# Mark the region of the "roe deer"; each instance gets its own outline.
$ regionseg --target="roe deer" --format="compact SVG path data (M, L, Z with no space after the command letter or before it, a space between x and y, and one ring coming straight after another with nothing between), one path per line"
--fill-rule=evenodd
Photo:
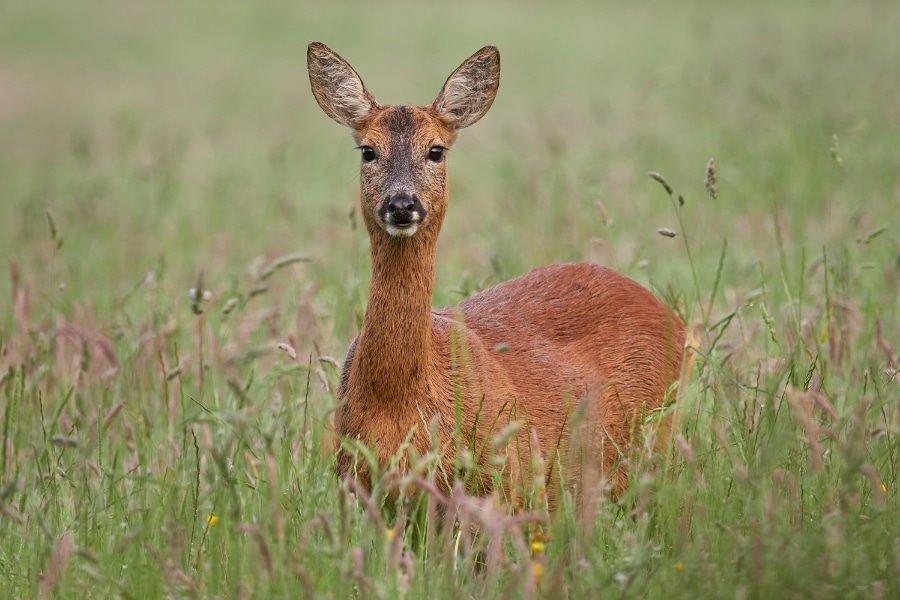
M574 489L589 484L589 470L609 479L614 496L627 487L627 474L621 463L645 415L661 406L681 374L686 330L678 317L644 287L606 267L584 263L545 266L464 299L456 309L431 310L437 240L448 205L447 153L461 129L477 122L490 108L499 86L499 50L487 45L453 71L430 106L379 105L351 66L329 47L316 41L308 46L308 69L313 94L322 110L335 121L350 128L361 153L361 212L371 243L372 276L362 329L350 346L341 375L335 419L336 434L374 445L382 467L408 442L421 456L432 448L433 431L441 448L443 473L453 474L459 435L475 446L476 472L491 473L490 451L481 451L512 419L524 422L511 447L529 448L530 430L535 429L547 471L550 509L557 507L562 490L558 466L567 467L561 480ZM339 476L354 475L366 486L373 485L369 467L341 448L336 465ZM519 466L530 462L527 449L524 456L507 456L504 489L529 480ZM493 491L492 477L475 475L479 494ZM573 417L578 412L580 425L573 431Z

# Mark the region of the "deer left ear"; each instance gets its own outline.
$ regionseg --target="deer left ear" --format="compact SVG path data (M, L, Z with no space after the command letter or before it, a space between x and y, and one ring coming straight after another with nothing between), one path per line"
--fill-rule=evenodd
M449 77L432 105L439 114L453 122L458 129L472 125L484 116L491 106L499 88L500 68L499 52L495 46L486 46L464 61Z
M322 110L338 123L354 129L358 127L378 104L369 92L356 72L343 58L324 44L317 42L311 42L308 47L307 57L309 77L313 94Z

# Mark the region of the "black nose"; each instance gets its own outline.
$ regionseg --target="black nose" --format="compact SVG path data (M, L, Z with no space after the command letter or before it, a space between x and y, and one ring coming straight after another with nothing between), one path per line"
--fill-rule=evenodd
M388 210L394 212L409 212L414 208L415 202L413 198L406 194L398 194L391 197L388 202Z

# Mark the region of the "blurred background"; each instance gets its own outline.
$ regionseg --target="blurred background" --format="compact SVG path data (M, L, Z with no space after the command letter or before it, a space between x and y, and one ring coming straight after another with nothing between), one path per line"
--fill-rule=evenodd
M7 257L14 277L0 277L0 299L28 281L55 311L86 304L108 315L147 277L155 278L180 306L201 269L212 290L243 285L254 265L296 251L313 259L293 269L287 298L312 291L337 321L336 353L354 331L352 312L362 310L368 273L367 239L355 228L358 157L349 134L322 114L309 91L304 55L309 40L324 41L349 60L381 103L429 103L455 66L486 43L501 48L502 74L499 96L488 116L462 135L451 156L451 207L441 239L436 305L454 301L463 293L547 262L586 259L610 264L674 300L711 287L726 239L724 303L759 285L760 266L799 271L827 249L870 266L857 282L864 289L896 280L900 91L900 5L895 2L452 2L162 2L41 0L0 4L0 253ZM717 162L719 198L709 198L702 181L709 158ZM660 172L685 202L679 209L647 171ZM659 236L658 228L672 229L677 238ZM682 310L693 313L692 301L681 300Z

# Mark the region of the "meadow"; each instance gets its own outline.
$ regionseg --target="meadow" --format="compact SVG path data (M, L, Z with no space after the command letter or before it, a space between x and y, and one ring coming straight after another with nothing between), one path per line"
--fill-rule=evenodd
M44 0L0 3L0 329L0 598L900 598L900 360L900 3L888 1L635 2L479 3L135 2ZM541 525L493 500L425 491L424 500L392 512L381 509L382 487L369 495L334 476L332 419L339 366L364 314L369 274L368 243L358 212L358 154L348 133L322 114L309 90L304 53L310 40L324 41L351 62L381 102L428 104L456 64L487 43L500 47L501 90L488 116L461 135L450 156L451 203L438 249L436 307L543 264L583 259L610 265L648 287L681 315L698 337L692 379L675 406L683 417L669 455L635 460L630 491L615 502L599 493L586 513L567 503ZM480 524L479 536L434 517L440 503L463 522Z

